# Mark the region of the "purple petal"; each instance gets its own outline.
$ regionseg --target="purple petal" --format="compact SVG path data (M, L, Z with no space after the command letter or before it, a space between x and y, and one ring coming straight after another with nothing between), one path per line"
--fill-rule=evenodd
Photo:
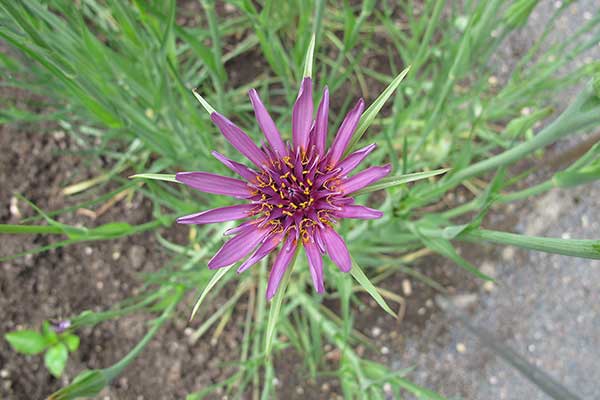
M252 212L257 206L254 204L242 204L237 205L213 209L194 214L181 217L177 219L177 222L183 224L208 224L212 223L223 222L245 218L251 216Z
M309 241L304 243L304 247L308 262L313 283L317 293L324 293L323 272L323 260L316 243Z
M263 151L260 150L247 134L225 117L217 112L215 112L210 115L212 120L218 127L227 140L241 153L254 163L254 164L260 168L269 161Z
M294 149L300 148L305 151L307 150L309 139L309 133L312 123L313 108L312 87L312 79L307 77L303 79L296 103L293 108L292 119L292 132Z
M249 91L249 96L254 109L255 115L260 128L264 134L272 149L282 157L287 155L286 147L274 122L260 99L258 93L254 88Z
M185 184L190 187L203 192L217 194L226 195L239 198L248 198L252 196L250 187L243 181L236 179L205 172L182 172L176 174L176 180Z
M243 234L239 234L226 242L216 254L212 258L208 263L208 269L216 269L230 265L242 259L248 255L261 241L269 232L267 229L253 229Z
M340 211L336 211L335 215L340 218L368 219L377 219L383 217L383 212L370 208L364 206L356 205L345 205Z
M320 231L321 237L325 245L328 254L331 259L339 268L343 272L348 272L352 266L352 262L348 250L344 241L338 233L331 227L328 226Z
M376 166L370 167L364 170L342 182L341 189L344 194L349 194L359 190L381 179L389 174L391 170L391 166L389 164L384 166Z
M270 273L266 296L268 301L274 296L278 289L282 278L296 251L297 244L296 244L294 235L290 234L276 258Z
M337 167L341 169L342 176L346 176L355 168L376 148L376 144L371 144L351 154L338 164Z
M212 151L212 155L223 164L234 172L238 174L245 179L251 182L254 182L258 174L250 168L240 163L233 161L229 159L223 155L215 151Z
M364 101L360 98L355 106L346 116L340 127L332 144L330 152L329 164L333 167L335 166L341 158L357 126L364 109Z
M313 137L311 139L316 148L318 153L322 156L325 154L326 144L328 129L328 122L329 100L329 92L327 87L325 87L321 101L318 108Z
M236 273L242 273L250 267L265 257L273 251L279 244L283 238L283 233L277 233L279 234L274 234L270 237L266 239L264 243L257 249L257 251L241 264Z
M252 220L244 222L236 227L231 228L225 231L224 234L226 236L231 236L239 234L244 232L248 230L256 228L257 225L258 227L259 221L257 220Z

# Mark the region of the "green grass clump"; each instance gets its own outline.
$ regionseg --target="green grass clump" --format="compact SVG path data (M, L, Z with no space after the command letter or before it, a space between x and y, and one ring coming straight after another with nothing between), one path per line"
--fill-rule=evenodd
M393 2L364 1L358 7L345 2L265 0L259 8L250 0L229 1L235 11L223 11L213 0L200 1L203 13L186 25L180 25L175 1L0 1L0 36L17 51L0 56L4 86L23 88L46 97L46 107L59 111L41 115L10 107L0 113L2 123L47 119L58 122L88 153L111 160L111 168L98 173L98 178L70 188L88 208L128 192L142 194L153 202L152 220L135 227L124 221L84 229L59 223L55 217L74 208L40 213L26 224L0 226L0 234L57 234L63 239L26 253L38 252L83 241L106 240L152 230L173 258L168 268L148 275L145 292L105 312L85 312L72 318L71 331L142 310L160 313L138 345L115 366L83 373L69 386L52 395L53 400L95 395L128 365L174 313L191 311L179 305L187 291L202 290L202 301L211 301L233 280L236 291L215 315L200 314L204 321L191 337L199 341L211 327L222 331L239 299L249 299L238 370L227 380L187 397L194 400L221 387L234 396L273 397L274 358L281 349L291 346L304 355L307 374L318 375L323 368L321 345L326 340L339 348L342 354L336 374L346 397L383 398L382 385L389 382L397 396L408 391L421 398L440 399L440 395L410 383L407 374L359 357L352 348L365 340L352 326L352 309L361 302L355 292L363 287L386 309L400 297L373 285L397 270L408 268L426 249L447 257L484 280L488 278L455 251L453 241L488 242L579 257L600 258L599 241L531 237L482 229L480 223L493 205L529 198L555 187L564 189L600 178L600 147L595 146L571 166L533 187L516 186L533 170L513 176L508 167L531 157L560 138L585 132L600 124L600 96L590 82L566 110L559 114L548 100L595 75L598 82L598 65L586 65L562 72L600 40L599 16L594 17L572 35L551 43L547 37L566 6L559 7L531 48L503 80L498 75L493 57L505 39L526 22L537 1L465 1L464 6L440 0ZM160 235L178 216L229 204L227 198L201 197L168 180L178 170L202 170L229 174L209 151L231 152L190 91L194 88L221 113L234 118L257 141L260 135L245 94L250 87L259 89L282 132L290 132L291 108L305 68L304 60L312 35L316 36L314 75L317 92L327 83L332 99L331 125L338 126L354 99L362 94L370 107L351 144L356 148L364 139L379 145L369 160L374 164L392 162L394 175L373 189L385 190L376 198L363 191L363 200L374 202L387 214L381 221L343 223L340 229L356 259L352 277L326 267L326 282L334 283L329 297L339 299L339 316L306 289L309 280L302 256L288 276L287 292L282 289L270 305L264 301L267 267L265 263L238 277L229 268L214 272L206 269L206 261L219 248L226 226L191 226L188 245L174 244ZM426 206L439 205L445 195L461 185L473 192L468 202L435 213L422 211ZM143 185L125 178L136 173L148 178ZM117 187L108 192L108 181Z

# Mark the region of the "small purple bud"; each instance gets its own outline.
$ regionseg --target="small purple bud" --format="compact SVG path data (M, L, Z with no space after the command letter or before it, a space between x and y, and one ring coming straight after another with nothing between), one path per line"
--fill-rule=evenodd
M68 329L71 325L71 321L69 320L63 320L52 324L52 329L57 333L62 333Z

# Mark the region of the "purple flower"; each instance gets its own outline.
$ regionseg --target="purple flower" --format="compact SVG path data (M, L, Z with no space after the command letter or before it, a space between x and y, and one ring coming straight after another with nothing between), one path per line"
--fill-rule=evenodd
M51 321L52 325L52 329L57 333L62 333L68 329L71 325L71 321L69 320L63 320L59 321Z
M329 94L326 88L313 121L312 80L304 77L292 114L292 144L284 142L275 124L254 89L250 90L249 95L260 127L268 142L259 147L238 127L218 112L211 112L211 118L228 141L254 164L253 169L215 152L214 156L243 179L236 179L205 172L183 172L176 175L178 181L202 192L226 195L246 200L246 203L209 210L179 218L178 222L184 224L207 224L248 218L249 220L225 233L233 235L208 263L208 268L215 269L228 266L246 258L237 271L242 272L274 251L278 251L270 275L267 290L267 299L271 299L277 291L279 284L299 245L304 247L312 279L317 292L323 293L323 255L327 254L342 272L348 272L353 265L345 242L333 227L336 221L343 218L374 219L382 217L381 211L354 204L353 193L388 175L391 169L389 165L370 167L351 176L353 171L375 147L374 143L343 158L344 153L357 126L365 104L361 98L344 119L329 149L326 149L328 126Z

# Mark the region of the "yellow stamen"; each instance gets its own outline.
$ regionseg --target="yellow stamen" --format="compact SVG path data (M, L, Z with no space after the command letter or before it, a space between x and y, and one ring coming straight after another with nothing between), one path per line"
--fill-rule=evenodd
M302 153L301 160L301 164L303 165L307 165L309 161L309 160L307 156L306 152L303 151Z
M282 160L288 167L293 168L293 164L290 161L290 157L288 156L284 156Z

